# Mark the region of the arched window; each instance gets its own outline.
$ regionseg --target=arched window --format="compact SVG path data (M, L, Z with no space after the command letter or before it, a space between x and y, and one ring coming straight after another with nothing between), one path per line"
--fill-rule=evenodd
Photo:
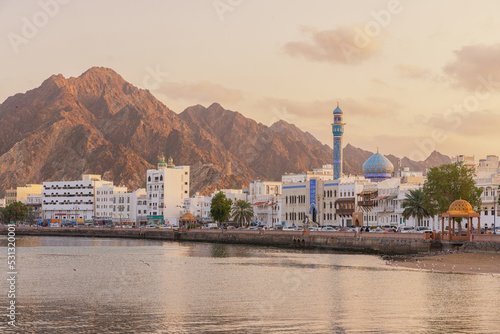
M163 176L161 175L160 177L160 181L163 181Z
M148 182L151 182L151 176L148 176Z

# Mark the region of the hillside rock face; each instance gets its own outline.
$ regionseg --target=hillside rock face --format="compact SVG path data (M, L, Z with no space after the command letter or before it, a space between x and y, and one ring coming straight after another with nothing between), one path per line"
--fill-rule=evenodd
M60 180L79 180L82 174L102 174L104 179L113 181L117 185L126 185L132 190L145 185L146 169L155 167L160 154L172 156L176 165L191 165L191 193L199 192L209 194L217 189L230 188L240 188L257 178L277 180L286 172L300 172L331 163L333 156L332 148L317 141L311 134L303 132L294 125L280 121L269 127L244 117L241 113L225 110L217 102L206 108L199 105L188 108L180 114L176 114L155 98L149 91L136 88L111 69L94 67L76 78L65 78L61 75L53 75L42 83L40 87L8 98L0 106L0 197L4 196L6 187ZM361 174L361 164L373 153L347 145L344 150L344 173ZM449 158L434 152L425 162L408 161L408 165L417 170L442 163Z

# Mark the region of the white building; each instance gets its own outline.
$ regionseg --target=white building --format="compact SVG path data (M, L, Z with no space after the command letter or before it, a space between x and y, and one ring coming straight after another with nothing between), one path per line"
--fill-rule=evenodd
M282 188L282 183L278 181L266 181L256 180L249 184L249 191L248 200L253 206L254 216L252 221L258 225L273 227L282 224L281 213L282 202L281 198Z
M184 199L189 197L190 181L190 170L189 166L175 166L171 157L166 164L165 159L162 155L156 169L147 170L147 187L148 221L151 223L168 223L177 225L183 211Z
M82 180L76 181L59 181L43 182L42 199L42 203L43 219L57 219L63 222L83 222L85 221L90 222L94 220L95 188L101 186L105 181L101 181L100 175L83 175Z
M500 181L500 164L499 157L495 155L487 155L485 159L480 159L477 163L474 156L468 156L460 155L456 157L453 157L452 161L463 161L468 166L474 169L476 176L475 180L476 186L483 190L481 196L482 206L480 211L481 217L480 215L481 226L491 227L500 225L500 216L498 210L499 187ZM475 228L477 225L477 221L473 221Z
M282 184L286 183L301 182L307 182L312 178L316 179L329 180L333 180L333 168L332 164L322 165L322 168L317 168L312 171L302 172L304 173L298 173L294 174L294 173L282 175Z
M43 220L42 203L43 199L41 194L28 194L25 203L27 206L33 213L36 220Z
M133 225L140 225L140 219L144 220L144 218L138 218L139 217L146 217L147 213L146 189L142 188L130 193L124 192L115 192L112 197L112 215L111 217L113 222L117 223Z
M114 216L116 205L114 201L114 195L118 194L122 194L127 192L127 187L114 186L112 182L104 182L100 186L96 187L95 192L96 192L95 199L95 219L102 221L111 221Z
M5 198L0 198L0 208L2 208L6 206L6 202Z
M212 221L210 215L211 201L212 197L208 196L203 196L197 193L189 198L185 198L184 201L183 213L191 213L197 219L205 222Z
M137 199L136 212L136 224L140 226L141 225L146 225L147 223L147 194L146 189L142 188L136 190L137 196L136 194Z

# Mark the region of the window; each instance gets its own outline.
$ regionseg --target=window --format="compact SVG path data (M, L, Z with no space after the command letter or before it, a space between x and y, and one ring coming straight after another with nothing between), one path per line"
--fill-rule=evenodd
M484 210L484 215L487 216L488 214L488 208L485 207Z
M148 182L151 182L151 176L148 176Z

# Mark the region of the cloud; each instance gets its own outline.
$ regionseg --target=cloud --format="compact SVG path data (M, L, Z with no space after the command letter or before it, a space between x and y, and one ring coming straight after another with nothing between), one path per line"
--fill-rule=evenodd
M482 45L473 45L465 46L458 50L454 51L456 58L447 64L443 69L445 73L450 76L455 85L473 91L481 84L481 80L487 80L491 77L494 82L500 81L500 44L490 45Z
M346 64L356 64L369 59L375 55L380 50L382 43L382 36L369 37L359 26L347 27L343 25L332 30L319 30L309 27L301 27L301 31L308 36L308 41L295 41L289 42L284 45L284 51L289 55L293 57L302 57L308 60L322 62Z
M373 82L379 85L390 88L389 84L386 82L378 78L372 78L372 82Z
M428 69L423 68L419 66L407 64L397 64L395 67L400 76L407 78L414 79L427 79L431 77L431 71Z
M297 123L317 119L323 117L330 117L337 104L337 100L332 99L328 100L305 102L285 99L268 97L257 103L257 108L265 112L269 121L269 125L281 119L291 123ZM360 117L377 118L392 117L396 115L398 110L402 108L401 104L394 100L389 98L379 97L369 97L360 101L350 98L346 98L339 101L341 109L350 117Z
M189 83L169 82L163 82L156 92L162 94L168 99L189 101L191 103L196 104L200 104L216 102L223 104L233 104L242 101L244 98L242 92L239 90L227 88L219 84L206 81L202 81L200 82Z
M450 134L454 134L462 136L469 136L474 138L481 137L485 138L495 136L498 140L498 124L500 124L500 112L485 110L472 112L453 112L441 115L436 114L429 118L426 124L433 129L438 129Z

